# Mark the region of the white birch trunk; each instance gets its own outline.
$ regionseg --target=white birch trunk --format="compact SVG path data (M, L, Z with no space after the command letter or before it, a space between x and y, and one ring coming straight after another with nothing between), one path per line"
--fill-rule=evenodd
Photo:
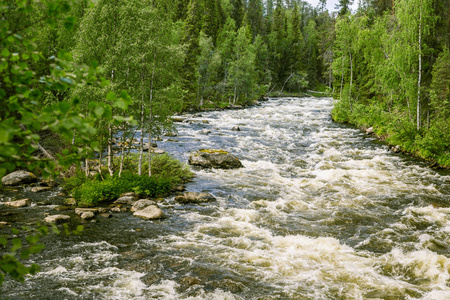
M108 133L108 169L110 176L113 176L112 157L113 153L112 152L112 126L113 125L109 124Z
M416 111L417 117L417 130L418 132L421 128L421 115L420 117L421 109L421 89L422 69L422 57L421 59L422 51L422 31L421 33L422 27L422 0L420 1L419 14L419 39L418 43L419 49L419 64L418 85L417 106L417 113Z
M351 112L352 110L352 98L351 100L352 94L352 90L353 74L353 68L352 55L350 51L350 66L351 72L350 81L349 98L349 104Z
M153 92L154 76L155 72L153 67L151 82L150 92L149 105L149 111L150 109L149 117L149 123L148 142L149 145L148 150L148 174L150 178L152 174L151 172L152 156L151 150L152 148L152 119L153 121L152 110Z

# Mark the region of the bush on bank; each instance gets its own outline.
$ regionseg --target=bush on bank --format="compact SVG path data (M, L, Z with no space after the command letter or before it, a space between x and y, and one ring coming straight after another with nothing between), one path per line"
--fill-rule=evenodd
M348 101L336 101L332 112L332 116L335 121L343 123L349 123L359 127L373 127L375 134L391 145L398 145L403 151L423 159L437 163L440 167L450 168L450 132L442 129L448 127L440 121L431 121L428 129L424 129L417 131L414 124L410 121L408 116L394 110L390 112L374 104L362 104L354 103L351 110Z
M165 154L156 156L152 160L152 176L144 175L140 176L136 174L138 158L134 153L125 159L124 170L120 178L117 173L110 177L106 170L102 171L103 177L99 173L92 178L86 178L83 172L79 172L73 177L66 179L64 183L64 188L71 193L77 201L78 206L88 207L97 205L102 202L112 201L118 198L122 193L129 192L134 192L141 197L157 197L164 196L170 193L176 185L187 182L193 178L193 174L187 165ZM148 174L148 161L144 162L143 174Z

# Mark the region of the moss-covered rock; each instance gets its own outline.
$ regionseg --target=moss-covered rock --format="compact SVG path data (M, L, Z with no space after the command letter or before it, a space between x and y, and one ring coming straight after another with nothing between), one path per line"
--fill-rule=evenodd
M239 159L234 156L226 151L222 150L210 149L201 149L190 154L189 160L189 164L206 168L213 168L228 169L239 168L243 167L243 166Z

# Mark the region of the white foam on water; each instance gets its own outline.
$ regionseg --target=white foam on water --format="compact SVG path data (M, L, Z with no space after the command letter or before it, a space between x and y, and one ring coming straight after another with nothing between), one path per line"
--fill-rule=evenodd
M219 201L196 206L176 203L170 197L167 209L175 208L166 223L189 223L188 228L154 238L143 238L134 243L143 249L157 249L158 258L184 265L154 284L146 286L142 280L143 273L119 269L119 249L108 242L75 244L75 254L61 259L50 260L41 274L64 283L82 282L87 288L87 298L92 292L108 299L275 299L444 299L450 299L450 262L447 256L450 239L450 208L432 204L447 203L450 177L441 175L422 165L412 163L403 157L392 154L384 147L364 141L359 130L333 124L328 116L333 102L329 99L300 98L268 101L261 106L243 110L201 113L208 122L207 128L220 128L218 132L206 136L184 124L180 127L180 137L202 139L198 144L205 148L221 148L239 156L245 168L233 170L196 170L196 180L187 187L195 191L209 190ZM218 275L231 274L237 278L251 281L245 291L235 292L207 287L205 281L186 290L178 281L181 276L188 274L199 265L211 267ZM242 132L231 132L232 126L241 126Z

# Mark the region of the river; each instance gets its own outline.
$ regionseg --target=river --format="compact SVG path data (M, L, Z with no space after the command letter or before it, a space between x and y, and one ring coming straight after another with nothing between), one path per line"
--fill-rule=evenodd
M51 236L44 238L47 248L32 259L41 266L41 272L19 284L8 279L0 289L2 299L431 299L450 299L450 172L430 169L425 163L404 155L391 153L386 145L350 126L334 123L331 119L332 99L311 97L270 99L262 105L240 110L214 111L188 116L193 122L178 123L178 136L158 143L160 147L186 163L190 151L205 148L223 149L231 152L241 160L245 168L234 170L195 170L196 178L187 185L187 191L208 191L218 198L216 202L200 205L178 204L170 197L159 204L168 217L159 221L143 221L127 213L117 214L112 218L85 224L85 232L80 236ZM49 212L49 207L33 207L35 219ZM242 131L232 131L233 126L239 126ZM207 135L201 133L204 128L212 132Z

